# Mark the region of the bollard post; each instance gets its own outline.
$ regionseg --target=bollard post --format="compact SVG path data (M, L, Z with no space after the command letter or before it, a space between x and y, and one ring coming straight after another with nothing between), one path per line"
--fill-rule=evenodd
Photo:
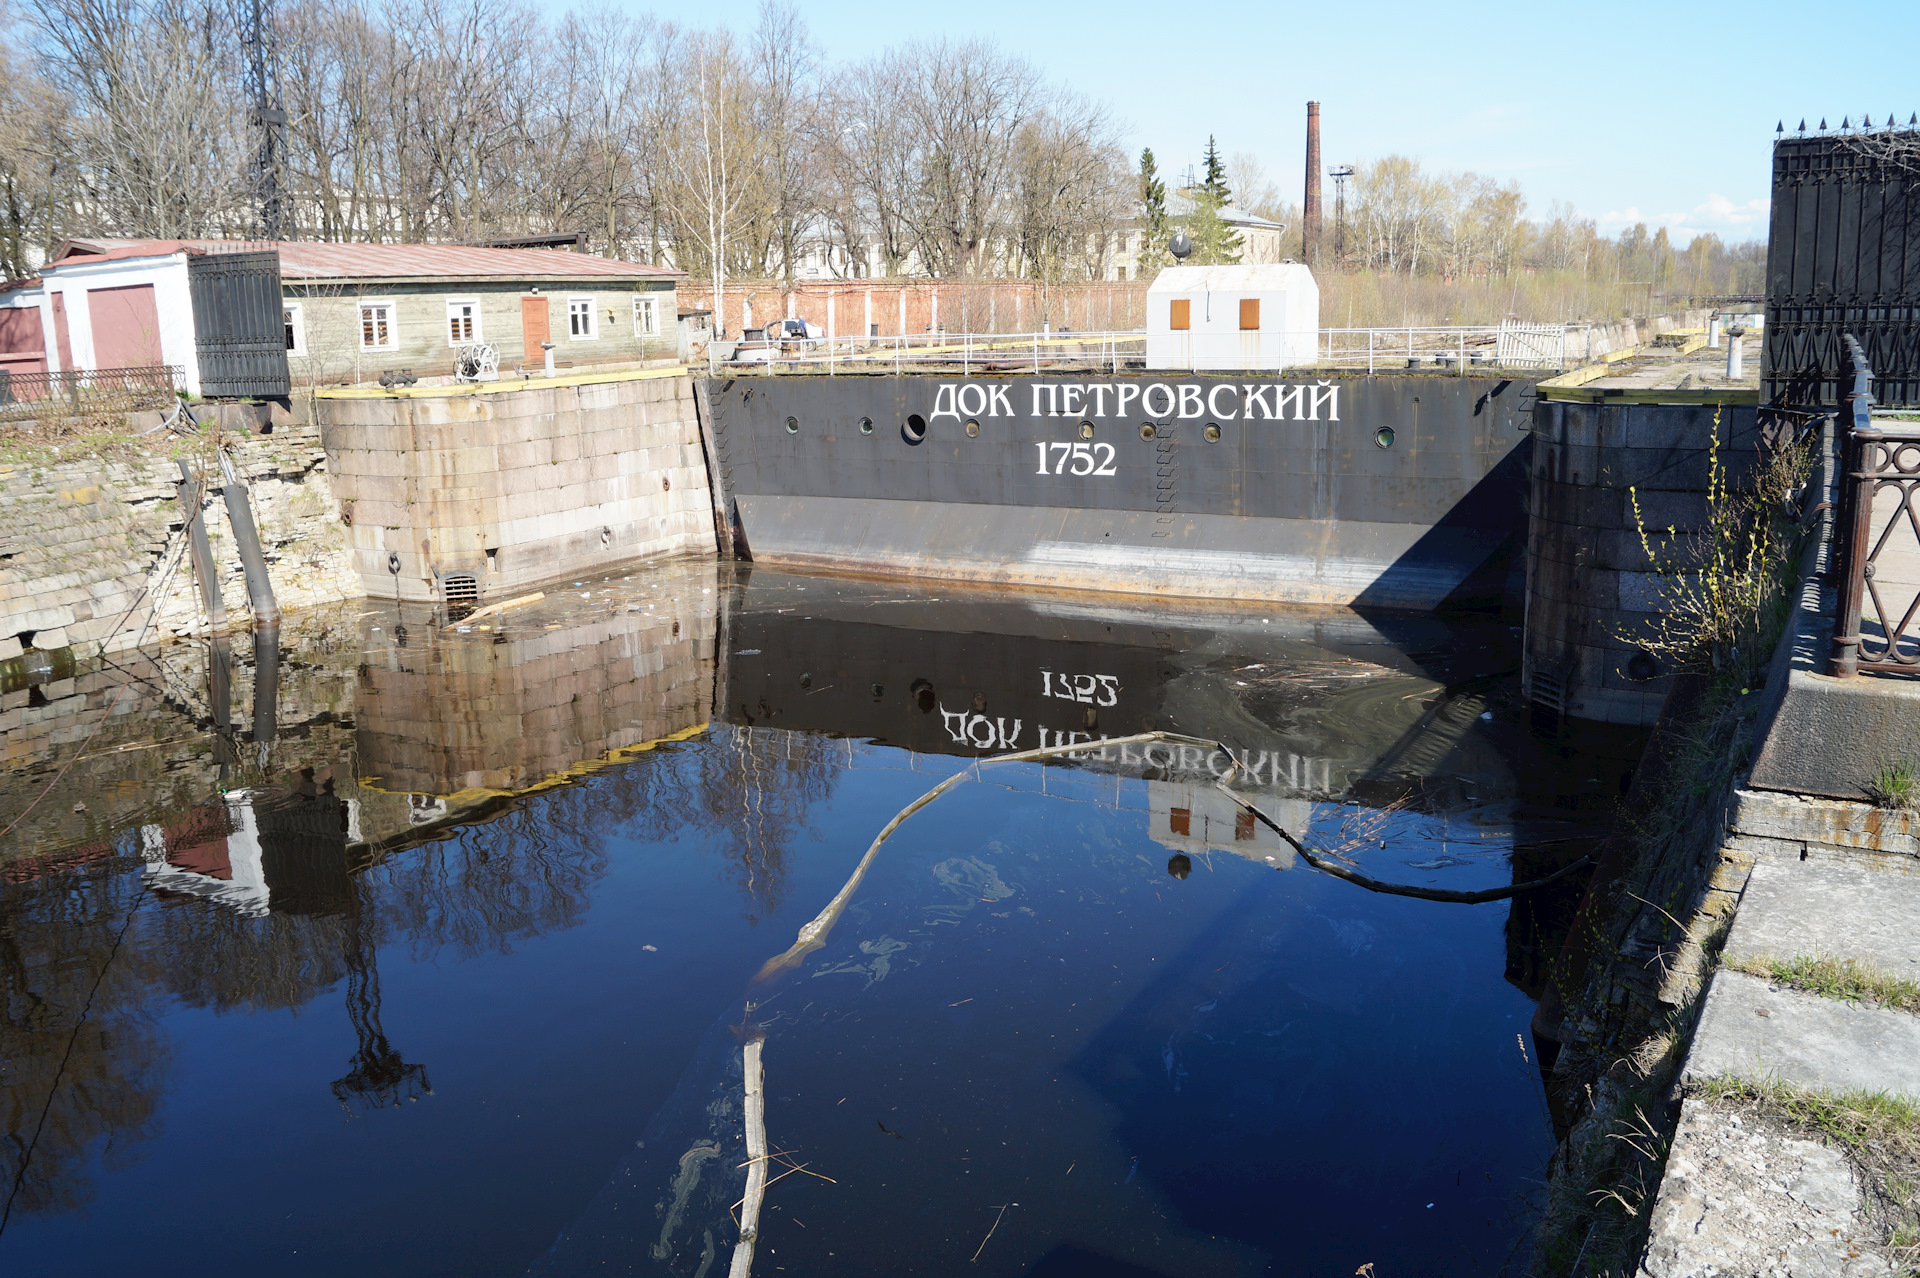
M1742 337L1745 330L1736 326L1728 329L1729 339L1726 376L1729 381L1739 380L1742 375Z

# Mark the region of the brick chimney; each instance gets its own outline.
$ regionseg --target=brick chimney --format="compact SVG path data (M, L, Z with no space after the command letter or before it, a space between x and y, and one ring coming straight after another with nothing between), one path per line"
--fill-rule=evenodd
M1303 255L1308 265L1315 268L1319 266L1322 225L1322 204L1320 130L1320 103L1309 100L1307 107L1305 182L1302 213Z

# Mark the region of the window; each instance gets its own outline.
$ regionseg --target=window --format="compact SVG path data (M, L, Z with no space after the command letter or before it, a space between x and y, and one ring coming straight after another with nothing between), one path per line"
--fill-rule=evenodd
M1260 327L1260 303L1258 298L1240 299L1239 308L1239 328L1243 331L1257 331Z
M597 326L593 300L591 297L573 297L568 300L569 334L571 340L592 340L597 338Z
M1191 810L1183 808L1173 808L1170 811L1169 824L1170 834L1182 836L1191 836Z
M477 299L449 299L446 303L449 345L460 346L483 341L480 314L480 305Z
M1190 330L1190 299L1173 299L1170 304L1170 329L1176 331Z
M293 302L283 304L283 317L286 351L290 356L304 357L306 353L304 334L303 307L301 303Z
M636 337L656 336L659 332L657 306L657 298L636 296L633 301L634 315L634 332Z
M360 342L362 348L372 350L397 350L397 334L393 318L393 304L388 302L363 303L360 308L361 337Z

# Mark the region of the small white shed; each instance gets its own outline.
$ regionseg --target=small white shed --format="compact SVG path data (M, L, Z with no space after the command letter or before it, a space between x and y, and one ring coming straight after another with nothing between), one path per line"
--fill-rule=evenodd
M1316 358L1319 324L1319 292L1308 266L1296 263L1254 265L1179 266L1163 269L1148 289L1146 367L1151 370L1271 370L1312 364Z

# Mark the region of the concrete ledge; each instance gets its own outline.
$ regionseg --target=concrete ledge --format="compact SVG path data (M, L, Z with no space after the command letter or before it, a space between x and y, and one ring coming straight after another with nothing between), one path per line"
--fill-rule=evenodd
M1648 1244L1639 1278L1702 1278L1707 1275L1810 1275L1856 1278L1894 1274L1892 1264L1876 1253L1880 1235L1864 1209L1866 1193L1840 1149L1781 1129L1773 1124L1725 1112L1696 1098L1685 1102L1652 1215Z
M1920 879L1856 868L1808 863L1759 862L1753 867L1723 954L1729 964L1809 956L1855 961L1892 977L1920 981Z
M1829 1092L1861 1091L1894 1093L1920 1102L1920 1017L1870 1006L1853 1005L1804 992L1772 988L1765 979L1723 968L1713 978L1680 1081L1685 1089L1722 1076L1757 1082L1772 1079L1803 1088Z

